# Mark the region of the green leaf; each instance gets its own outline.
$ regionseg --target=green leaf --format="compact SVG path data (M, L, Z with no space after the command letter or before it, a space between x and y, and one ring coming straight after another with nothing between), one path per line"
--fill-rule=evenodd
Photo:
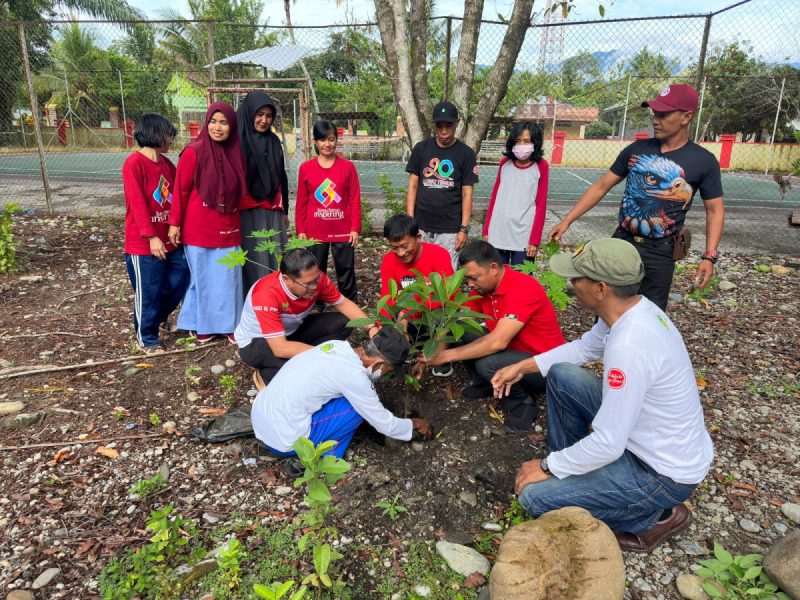
M449 325L450 329L456 341L460 340L463 335L465 331L464 326L456 322L451 322Z
M452 297L460 288L462 284L465 273L465 269L460 269L451 276L446 279L446 285L447 293L448 297Z
M232 250L216 261L219 264L223 264L229 269L244 266L246 261L247 251L239 249L240 250Z
M715 598L722 597L723 593L714 585L707 582L702 583L702 587L704 590L710 597Z
M253 591L261 598L268 600L275 600L275 595L267 587L261 584L253 584Z
M311 462L313 461L314 453L314 445L307 437L301 437L294 443L292 447L303 464L307 466Z
M315 479L309 482L307 495L310 500L317 503L327 503L331 501L332 497L330 492L323 482L317 479Z
M256 230L252 231L248 237L259 239L270 239L274 237L280 233L274 229L267 229L265 230Z
M314 461L318 460L321 456L336 446L338 442L334 440L329 440L322 442L317 446L313 456Z
M331 455L327 455L322 457L319 464L319 472L329 474L342 474L348 472L350 469L350 465L346 461Z
M749 568L761 562L763 558L763 554L750 554L737 557L736 561L741 567L745 568Z
M397 282L393 279L389 279L388 283L389 289L389 294L391 298L395 298L397 296L398 292L398 287Z
M715 542L714 547L714 555L722 564L727 565L731 565L733 562L733 556L721 545L717 542Z
M347 327L353 327L351 328L364 327L372 324L376 321L370 317L363 317L361 318L353 319L347 322Z
M315 569L320 578L324 577L327 572L331 558L331 548L329 544L322 544L315 547L313 559Z
M298 549L301 553L305 552L311 533L312 534L311 530L303 535L298 539L297 545Z
M325 586L330 588L333 584L331 579L329 575L327 574L323 574L321 575L320 576L320 580Z
M742 578L746 581L752 580L758 577L758 576L764 568L760 566L755 566L747 568Z

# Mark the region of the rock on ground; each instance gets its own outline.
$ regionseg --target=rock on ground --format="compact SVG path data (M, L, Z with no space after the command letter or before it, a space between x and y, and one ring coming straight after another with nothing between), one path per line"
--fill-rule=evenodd
M466 577L474 572L478 572L484 575L488 574L490 569L489 561L483 556L473 549L462 545L448 542L444 540L440 540L436 545L436 550L454 571Z
M52 567L47 569L36 578L32 585L32 589L36 590L41 588L49 584L55 577L61 573L61 569L56 567Z
M0 415L5 415L17 413L23 410L25 406L23 402L17 401L12 401L10 402L0 402Z
M764 569L777 585L792 598L800 598L800 530L794 530L774 544L765 557L763 563Z
M625 592L625 565L614 535L608 527L581 508L569 507L547 513L535 520L525 522L511 528L503 539L490 579L490 592L492 600L516 600L522 598L529 600L587 600L622 599Z
M702 577L686 573L682 573L677 576L675 583L678 591L685 600L708 600L709 596L705 592L702 587L704 581Z

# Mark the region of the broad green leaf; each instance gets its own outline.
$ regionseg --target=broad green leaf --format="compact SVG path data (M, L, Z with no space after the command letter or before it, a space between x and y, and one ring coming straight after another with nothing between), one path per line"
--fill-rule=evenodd
M307 532L299 538L297 543L298 549L301 553L305 552L310 536L312 532Z
M317 446L313 456L314 461L318 459L324 454L336 446L338 442L334 440L328 440L323 442L322 442Z
M278 587L276 591L277 598L281 598L284 595L291 589L294 584L294 580L290 580L281 584L277 583Z
M424 343L423 348L423 352L422 350L424 356L429 358L435 353L439 346L440 342L434 338L430 338Z
M346 461L331 455L327 455L322 457L319 464L319 471L328 474L342 474L347 472L350 470L350 466Z
M306 467L313 459L314 455L314 445L307 437L301 437L293 444L292 448Z
M333 584L331 579L329 575L327 574L322 574L320 577L320 581L327 587L331 588Z
M331 555L331 547L327 544L322 544L315 547L313 559L316 572L322 578L327 572L330 563Z
M763 568L759 566L748 567L742 578L746 581L752 580L758 577L761 572Z
M460 269L451 276L447 278L446 283L447 293L448 297L452 297L460 288L464 277L465 271L464 269Z
M758 563L763 559L763 555L759 554L750 554L737 557L736 561L741 567L745 568L749 568L756 565Z
M694 574L701 577L714 577L715 572L706 567L700 567L694 571Z
M321 503L327 503L331 501L332 497L329 491L322 481L315 479L309 482L307 494L309 499L314 502Z
M247 251L239 249L240 250L232 250L216 261L218 264L222 264L229 269L244 266L246 261Z
M363 317L361 318L353 319L347 322L347 326L352 328L363 327L373 324L376 321L370 317Z
M389 293L392 298L396 297L398 293L398 287L397 282L393 279L389 279L388 285L389 287Z
M302 586L297 592L293 593L290 600L303 600L306 594L307 590L306 586Z
M702 583L702 587L709 596L713 598L718 598L723 596L723 592L722 592L714 585L706 582Z
M721 545L717 542L715 542L714 547L714 554L717 559L722 563L726 565L731 565L733 562L733 556Z
M253 591L261 598L268 600L275 600L275 596L272 591L265 586L261 584L253 584Z
M463 325L462 325L457 322L451 322L449 326L455 340L460 340L463 335L465 330Z

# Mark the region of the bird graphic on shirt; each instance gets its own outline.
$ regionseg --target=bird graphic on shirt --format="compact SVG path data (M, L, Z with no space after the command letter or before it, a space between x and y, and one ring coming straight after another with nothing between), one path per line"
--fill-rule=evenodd
M647 236L664 237L675 221L668 216L664 210L665 202L682 203L681 210L685 210L692 197L692 186L685 181L683 168L663 156L653 155L632 155L628 163L629 171L623 199L622 210L624 217L621 227L634 234L638 233Z

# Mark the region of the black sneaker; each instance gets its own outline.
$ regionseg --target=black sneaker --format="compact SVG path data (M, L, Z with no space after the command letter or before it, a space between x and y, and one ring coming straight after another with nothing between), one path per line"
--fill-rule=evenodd
M531 429L535 420L538 415L538 407L533 403L528 404L520 404L513 408L510 413L505 414L504 429L505 433L513 434L522 433L528 433Z
M462 398L472 400L479 400L493 396L493 388L491 384L487 382L477 384L473 384L460 390Z
M451 363L445 363L445 364L434 366L432 369L432 375L438 377L447 377L452 376L454 371Z
M293 456L288 458L284 464L285 471L291 478L295 479L299 478L303 476L305 472L305 467L297 456Z

